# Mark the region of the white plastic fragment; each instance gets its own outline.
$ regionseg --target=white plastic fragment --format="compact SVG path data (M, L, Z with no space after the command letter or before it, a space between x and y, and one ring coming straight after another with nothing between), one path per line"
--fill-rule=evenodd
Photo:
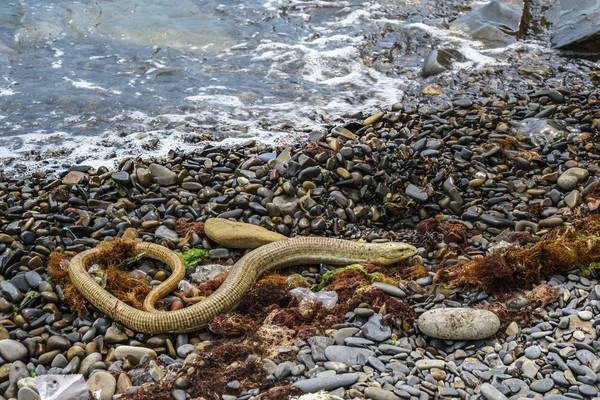
M303 301L314 302L320 302L325 308L329 308L334 307L338 300L338 294L334 291L327 291L313 292L308 288L303 287L300 287L289 290L291 294Z
M77 375L41 375L36 377L36 381L41 400L62 400L66 399L73 400L89 400L88 391L83 375L79 374Z

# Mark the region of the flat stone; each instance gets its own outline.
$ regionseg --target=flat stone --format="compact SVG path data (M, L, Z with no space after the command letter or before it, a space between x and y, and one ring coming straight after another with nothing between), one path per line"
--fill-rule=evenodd
M420 202L426 202L429 198L428 194L422 189L413 184L409 184L406 188L405 190L405 194L410 197Z
M375 314L369 318L368 322L362 326L361 330L365 338L372 340L376 342L383 342L391 337L391 328L383 320L383 316L380 314Z
M543 219L539 221L539 226L542 227L549 228L553 227L560 226L564 223L563 219L560 217L548 217L550 218Z
M415 366L420 370L428 370L432 368L443 369L446 367L446 363L444 360L430 359L421 359L423 360L418 360L415 362Z
M131 346L125 345L121 345L116 348L114 353L117 360L123 360L127 359L134 365L138 363L143 356L148 355L151 357L156 357L157 355L154 350L142 347Z
M352 347L333 345L325 348L325 355L329 361L342 362L348 366L361 365L365 365L367 362L369 357L376 355L373 351L367 349Z
M77 171L69 171L62 180L62 184L67 185L72 185L80 183L84 176L87 176L87 174L83 172Z
M434 338L452 340L477 340L487 338L495 334L500 329L500 322L497 316L493 313L486 310L466 308L446 308L442 309L436 309L427 311L420 316L417 322L418 326L422 333Z
M531 383L530 388L534 391L542 394L547 392L551 390L554 386L554 380L550 378L544 378L546 379L537 380Z
M297 387L307 393L313 393L322 390L330 391L338 388L352 385L358 380L359 376L357 373L347 373L332 376L308 379L299 381L294 383L293 386Z
M24 359L27 355L27 348L20 342L15 340L9 339L0 340L0 355L5 361L9 362L13 362L17 360Z
M553 6L547 12L545 16L546 20L551 24L550 41L552 47L567 50L598 53L600 44L600 4L594 0L561 0L554 2Z
M116 389L116 380L109 372L100 371L95 373L87 380L86 384L89 390L93 393L100 390L100 400L112 400L114 394Z
M484 397L485 399L490 400L507 400L509 399L496 388L490 384L488 383L484 383L480 385L479 390L480 388L480 392Z
M519 29L523 7L523 2L520 0L494 0L482 6L475 8L471 11L455 20L451 25L451 30L458 30L468 33L470 37L483 43L485 48L492 48L503 47L515 42Z
M380 282L375 282L370 286L372 286L388 295L400 298L404 298L406 297L406 293L401 289L397 286L388 283Z
M373 387L367 387L364 391L365 396L367 399L380 400L401 400L401 398L392 392L381 388Z
M161 225L154 232L156 237L160 239L165 239L169 240L174 243L176 243L180 240L176 232L170 229L165 226Z
M206 234L210 239L223 246L228 248L253 249L275 241L286 239L286 237L278 233L270 231L259 226L247 223L236 222L221 218L210 218L206 220L204 228Z

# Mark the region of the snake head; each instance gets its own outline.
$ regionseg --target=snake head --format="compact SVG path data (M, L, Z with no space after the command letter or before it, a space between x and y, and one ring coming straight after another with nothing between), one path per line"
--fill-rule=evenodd
M377 254L372 262L379 265L388 265L393 264L402 260L413 256L417 253L417 249L413 246L406 243L398 242L390 242L386 243L382 243L377 246L381 246Z

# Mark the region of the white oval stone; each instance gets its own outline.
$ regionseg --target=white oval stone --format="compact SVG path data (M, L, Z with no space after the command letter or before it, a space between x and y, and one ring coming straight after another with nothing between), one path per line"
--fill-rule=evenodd
M500 322L498 317L493 313L486 310L467 308L442 308L427 311L420 316L417 322L420 331L430 337L449 340L475 340L487 338L495 334L500 329Z

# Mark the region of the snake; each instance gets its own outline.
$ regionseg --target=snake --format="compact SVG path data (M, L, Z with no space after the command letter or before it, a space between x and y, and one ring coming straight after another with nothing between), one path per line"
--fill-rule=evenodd
M238 305L242 297L262 274L271 269L288 267L296 265L313 265L321 263L336 265L347 265L353 263L368 263L378 265L391 265L414 255L418 251L414 246L401 242L367 243L341 239L318 237L296 237L272 242L249 252L236 262L219 288L205 299L188 307L173 311L157 311L154 306L155 302L173 291L185 274L185 267L181 259L176 253L161 245L145 242L135 242L134 252L164 262L172 271L171 275L148 294L143 303L144 310L137 309L121 301L101 287L87 271L94 262L98 262L99 251L95 249L86 250L75 255L71 260L68 268L69 278L78 291L101 312L134 331L151 334L193 332L205 327L216 316L230 311Z

